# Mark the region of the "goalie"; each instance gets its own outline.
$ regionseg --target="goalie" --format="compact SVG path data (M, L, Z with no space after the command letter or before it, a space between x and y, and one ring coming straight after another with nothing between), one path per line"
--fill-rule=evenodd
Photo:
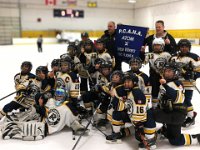
M3 121L2 129L2 138L5 139L19 139L32 141L35 140L40 140L44 138L46 136L60 131L66 126L70 127L75 134L79 135L86 130L84 126L79 123L77 117L73 114L73 110L72 106L68 105L69 103L68 101L64 101L68 98L66 91L62 89L56 89L54 98L51 98L47 101L47 98L44 94L41 94L38 98L38 105L35 105L28 110L27 112L19 113L13 113L6 116L2 121ZM44 117L42 122L39 122L40 119L39 116L46 116ZM43 105L46 100L47 102L44 107ZM45 115L43 114L45 111ZM46 111L43 110L45 109Z

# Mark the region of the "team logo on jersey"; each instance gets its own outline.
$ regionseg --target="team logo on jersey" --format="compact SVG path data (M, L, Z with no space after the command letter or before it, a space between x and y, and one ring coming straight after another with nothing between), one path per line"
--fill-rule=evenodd
M35 96L40 90L41 89L37 86L33 84L30 86L30 90L32 92L28 95L30 95L30 97L35 97Z
M61 79L63 78L57 78L56 85L57 88L61 88L65 87L65 82Z
M161 58L157 58L154 63L155 68L159 70L162 70L165 65L167 62L168 61L164 58L160 57Z
M60 121L60 115L58 111L59 110L54 109L50 109L48 113L47 119L48 123L50 126L54 126L58 124Z
M133 102L131 99L127 99L125 102L126 110L127 108L127 114L130 116L128 117L132 117L133 113L134 113Z

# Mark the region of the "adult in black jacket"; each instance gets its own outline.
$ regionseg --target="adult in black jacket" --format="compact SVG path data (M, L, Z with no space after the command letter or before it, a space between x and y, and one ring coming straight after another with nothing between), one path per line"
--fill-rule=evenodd
M145 46L149 46L149 52L150 52L154 51L152 49L152 43L155 38L163 38L165 42L165 44L164 51L168 52L172 55L176 54L176 50L177 46L176 47L176 42L172 35L171 35L165 30L164 29L165 25L164 27L164 21L160 20L158 20L155 25L156 29L156 33L147 37L144 42L144 47L142 49L143 53L145 49Z
M115 26L116 28L115 23L116 22L111 21L109 22L108 23L108 29L104 31L104 33L101 37L104 41L107 51L111 56L111 57L115 57L115 62L116 62L114 70L121 70L121 60L118 59L117 54L117 50L115 42L116 31Z

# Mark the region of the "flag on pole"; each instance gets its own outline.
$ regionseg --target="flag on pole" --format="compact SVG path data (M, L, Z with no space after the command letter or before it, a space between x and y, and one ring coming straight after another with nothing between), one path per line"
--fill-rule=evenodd
M56 5L56 0L45 0L45 5Z

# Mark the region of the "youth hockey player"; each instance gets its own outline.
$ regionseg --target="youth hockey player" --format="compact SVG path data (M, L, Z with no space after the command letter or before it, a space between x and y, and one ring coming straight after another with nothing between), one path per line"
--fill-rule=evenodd
M85 109L82 107L80 105L78 101L79 91L79 82L77 74L72 71L71 72L72 63L71 65L72 60L69 56L67 57L61 58L60 63L60 70L61 71L57 72L56 79L56 90L57 88L61 88L65 89L69 96L69 97L68 101L69 99L71 106L72 104L75 109L76 107L76 115L78 115L80 113L86 113Z
M79 74L81 78L80 88L82 94L83 93L87 91L88 91L88 82L90 70L93 65L94 67L94 62L97 57L97 54L94 49L94 45L92 41L89 39L85 41L83 49L81 49L81 53L79 57L80 63L81 61L82 67L80 71L79 70Z
M5 139L16 139L14 138L32 141L35 140L40 140L42 139L46 136L60 131L66 126L70 127L74 132L75 134L80 135L85 129L85 127L78 122L77 117L73 114L73 110L69 104L69 103L70 102L65 100L69 97L68 96L64 89L57 89L55 92L54 98L50 98L48 101L47 100L44 96L43 93L38 99L38 100L40 104L44 102L44 101L47 101L45 107L46 109L43 122L39 122L36 120L32 120L32 121L24 119L22 121L22 118L29 118L36 113L43 114L40 109L33 107L31 111L31 112L21 115L21 118L17 118L20 120L14 120L16 121L11 120L3 125L2 134L2 138ZM87 129L86 133L89 131ZM20 116L20 114L17 115Z
M96 43L97 57L100 58L105 59L103 60L112 62L112 66L114 69L115 64L115 60L113 56L113 58L111 58L110 54L106 51L105 44L103 39L98 39L97 38Z
M128 73L124 75L124 81L123 85L119 86L111 93L112 97L111 103L114 110L112 116L112 120L113 132L111 135L107 136L106 140L110 143L111 142L121 142L122 137L124 137L125 132L120 132L120 129L128 122L134 124L135 127L138 131L135 136L141 143L139 145L140 148L144 148L148 145L148 148L154 149L156 148L156 144L155 129L156 125L154 121L152 119L152 115L151 110L147 109L148 102L145 97L141 90L137 87L138 81L138 77L133 74Z
M173 62L166 65L164 69L163 75L163 79L160 79L161 87L160 85L159 100L159 106L161 106L153 110L153 112L154 118L156 122L163 123L164 125L161 130L161 132L168 140L170 144L178 146L196 144L200 142L200 134L193 135L187 134L181 134L181 127L185 119L186 114L187 110L186 106L184 104L184 89L182 84L178 79L180 71L179 72L178 64Z
M152 96L151 98L152 86L150 84L149 77L144 72L140 71L140 70L142 66L142 60L138 57L133 57L129 62L129 66L131 70L128 71L129 73L134 74L138 77L139 81L138 80L138 85L139 87L145 95L148 100L149 104L149 108L151 108L152 104Z
M19 93L15 98L14 100L9 103L5 105L1 111L1 114L5 115L8 113L18 109L23 108L27 109L31 106L35 104L35 95L38 93L42 93L49 92L49 96L50 98L52 94L51 91L54 86L55 82L54 78L48 78L48 70L46 66L39 66L36 70L36 78L27 80L18 85L16 88L19 92Z
M165 43L163 39L161 38L155 38L153 41L153 52L152 52L145 54L145 63L149 63L150 67L150 73L149 80L150 78L150 83L152 86L152 101L153 107L157 104L158 100L157 99L159 90L160 82L159 84L159 79L161 79L163 66L167 63L171 56L168 52L163 52Z
M25 82L30 79L34 79L35 77L35 75L31 73L32 67L32 63L28 61L24 61L23 63L22 61L21 68L21 72L16 74L14 77L15 87L16 91L18 91L18 87L21 83ZM4 111L2 111L4 110L0 111L0 119L5 115ZM17 92L17 95L16 96L20 95L20 92Z
M178 55L171 58L171 62L181 62L183 67L181 80L184 86L185 90L185 99L184 103L186 104L187 108L187 117L182 126L185 127L196 124L195 123L195 118L197 114L197 113L193 111L193 106L191 102L194 88L195 82L196 79L200 77L200 57L196 54L190 52L191 48L191 44L189 40L185 39L181 39L178 43L178 47L179 51Z

